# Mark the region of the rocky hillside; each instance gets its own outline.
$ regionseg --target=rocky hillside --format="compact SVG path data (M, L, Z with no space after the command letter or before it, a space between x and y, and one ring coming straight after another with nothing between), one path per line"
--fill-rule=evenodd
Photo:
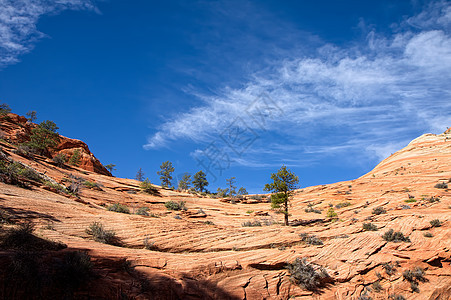
M0 268L10 271L0 274L1 297L8 299L30 298L30 293L49 299L70 295L76 298L115 299L386 299L451 299L451 194L448 187L451 176L451 132L439 135L426 134L414 140L406 147L383 161L372 171L358 179L327 185L309 187L296 191L290 210L292 226L282 226L283 215L271 211L265 197L253 197L234 204L226 199L216 199L154 187L150 194L143 192L138 181L111 177L82 142L64 138L57 151L71 151L74 147L83 149L85 163L78 168L65 165L59 168L48 158L39 156L23 157L17 150L17 141L24 140L32 125L12 116L19 128L4 122L0 127L5 136L0 141L4 183L0 183L0 215L1 221ZM169 201L185 201L186 210L168 210L164 204ZM14 163L19 170L12 181L7 171ZM104 226L103 235L94 235L100 230L92 224ZM87 268L86 258L90 259L92 266ZM26 224L32 221L33 231ZM298 263L290 266L299 257Z

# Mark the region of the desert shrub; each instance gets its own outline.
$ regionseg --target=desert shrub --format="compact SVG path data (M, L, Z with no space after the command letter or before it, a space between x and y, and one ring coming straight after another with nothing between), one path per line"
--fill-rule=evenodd
M60 153L53 157L52 160L58 167L63 167L67 161L67 158L65 154L61 153Z
M12 111L11 110L11 109L8 104L4 103L0 103L0 116L5 116Z
M319 214L323 213L321 212L323 211L313 208L314 207L309 207L304 210L306 213L311 213L311 212Z
M95 241L107 244L113 245L117 245L119 244L119 240L116 235L114 231L110 230L106 230L101 223L97 222L93 222L86 230L86 233L92 236Z
M129 214L130 212L129 208L127 206L117 203L115 203L107 207L107 210L110 211L121 213Z
M435 220L431 220L430 223L432 227L440 227L442 224L440 220L438 219L433 219Z
M409 203L417 202L418 201L414 198L410 198L405 200L404 201L404 202Z
M49 187L54 189L58 191L56 192L62 193L66 193L66 194L68 193L67 189L63 186L59 184L53 183L49 181L45 181L44 184Z
M433 237L433 234L429 232L425 232L423 235L424 237L428 237L429 238Z
M258 227L262 226L261 222L257 220L253 221L247 221L242 223L242 227Z
M334 209L331 207L330 207L327 212L327 215L326 216L330 218L334 218L337 217L337 213L335 213Z
M214 223L213 222L208 220L209 221L205 221L204 224L209 225L214 225Z
M394 232L394 230L393 229L389 229L388 231L384 233L383 238L385 240L388 242L410 242L410 240L409 238L404 236L402 232Z
M171 200L165 203L165 207L169 210L179 211L180 210L187 210L187 209L185 205L186 202L184 201L176 202Z
M96 188L100 187L98 183L87 180L83 182L84 186L86 186L88 188L93 188L98 187Z
M340 202L342 203L338 203L335 207L338 209L340 209L340 208L349 206L352 204L349 202Z
M309 235L306 233L301 233L300 236L302 241L308 244L313 245L323 245L323 241L319 238L318 237L313 235Z
M148 216L149 216L149 212L148 214L149 208L147 207L140 207L136 212L137 215Z
M149 237L149 236L146 235L143 241L143 242L145 249L150 250L155 250L158 248L155 246L155 242L151 241Z
M13 150L14 153L23 157L30 158L33 156L32 150L31 148L27 146L22 144L23 145L19 145L15 150Z
M434 197L432 196L428 199L426 200L430 203L440 202L440 198L438 197Z
M252 199L257 200L262 200L262 196L257 194L258 195L252 195L248 198Z
M377 281L372 284L372 289L377 293L381 292L383 290L382 286L379 281Z
M386 263L382 264L382 267L385 271L387 275L391 275L395 274L396 271L398 266L400 265L396 262L394 263L388 262L390 263Z
M299 285L308 290L313 291L317 290L330 280L330 278L324 268L320 267L316 269L304 258L296 258L296 260L292 263L287 264L287 268L290 273L290 278L295 284Z
M41 182L43 181L40 175L34 170L30 168L26 167L23 167L19 169L18 174L21 176L33 181L37 182Z
M433 187L441 189L446 189L448 188L448 184L444 182L439 182L441 183L438 183Z
M375 225L371 223L363 223L363 225L362 226L365 231L377 231L378 229L379 228Z
M174 218L175 219L181 220L182 219L180 215L175 215Z
M372 210L372 214L376 215L385 214L386 212L386 210L382 207L377 207Z
M253 213L255 211L251 210L247 210L246 213L249 214Z
M155 194L157 193L157 189L153 186L148 178L147 178L142 182L140 184L140 188L142 192L149 194Z

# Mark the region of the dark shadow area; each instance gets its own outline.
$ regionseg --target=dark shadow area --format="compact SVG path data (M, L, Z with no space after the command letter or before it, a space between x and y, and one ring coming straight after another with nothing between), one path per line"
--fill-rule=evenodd
M61 221L53 216L48 214L40 213L33 211L24 209L14 208L7 207L0 205L0 210L2 210L6 212L10 215L11 215L11 219L12 221L19 220L24 220L29 221L35 219L43 219L49 221L57 222L61 222Z

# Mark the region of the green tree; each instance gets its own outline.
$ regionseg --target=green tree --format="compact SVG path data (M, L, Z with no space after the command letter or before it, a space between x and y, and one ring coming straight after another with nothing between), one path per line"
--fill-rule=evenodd
M37 111L30 111L25 114L28 116L28 120L31 122L32 122L37 119L36 112Z
M189 189L192 182L191 179L191 175L188 173L184 173L181 180L180 180L178 184L178 188L180 191L187 190Z
M298 177L283 165L278 171L277 173L272 173L271 178L273 182L265 185L264 190L273 193L271 196L271 204L272 208L278 209L282 208L285 215L285 225L288 225L288 216L289 218L288 210L289 198L293 195L293 191L298 187L299 179Z
M33 129L30 137L30 141L25 143L26 147L27 146L37 153L42 155L50 148L55 148L58 144L60 140L59 134L57 132L58 127L56 125L53 121L46 120L46 121L40 123L37 127Z
M115 169L116 171L115 166L117 165L113 164L107 164L109 165L105 165L105 167L111 174Z
M73 153L68 162L71 165L79 167L78 166L80 165L81 161L81 156L80 151L79 149L75 149Z
M203 192L205 187L209 185L209 184L206 178L206 175L202 170L198 172L193 176L194 179L192 183L193 183L193 185L197 191Z
M162 163L160 167L161 170L156 173L161 176L160 177L162 187L169 187L171 186L172 174L174 171L175 170L173 166L172 167L172 162L168 161L166 161Z
M238 195L248 195L248 194L247 190L243 187L241 187L238 191Z
M11 112L11 110L8 104L4 103L1 103L0 106L0 116L2 116L6 115Z
M144 175L145 175L142 169L143 168L139 168L139 170L137 171L135 179L142 182L144 181Z
M157 191L157 189L153 186L148 178L145 179L145 180L140 183L140 189L144 192L150 194L155 194Z
M229 195L230 197L234 197L236 193L236 186L234 185L236 182L236 177L232 177L228 179L226 179L226 182L229 187Z
M228 188L224 189L222 189L218 187L217 190L217 196L221 198L225 198L228 194L229 190Z

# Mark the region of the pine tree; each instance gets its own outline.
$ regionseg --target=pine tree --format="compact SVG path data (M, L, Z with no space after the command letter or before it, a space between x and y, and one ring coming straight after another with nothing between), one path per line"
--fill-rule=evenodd
M229 187L228 190L229 188L229 195L230 197L234 197L236 193L236 186L234 185L236 181L236 177L232 177L228 179L226 179L226 182Z
M27 146L39 154L43 155L49 148L53 148L57 146L60 140L59 134L56 131L58 128L54 122L48 120L40 123L37 127L33 129L30 137L30 141L25 143L26 147Z
M285 215L285 225L288 226L288 205L290 197L293 195L293 191L297 188L297 184L299 183L299 179L297 176L284 166L282 166L277 173L272 173L271 175L272 183L266 184L264 190L266 191L275 192L271 196L271 204L272 208L279 209L281 208L281 205L283 205L283 212Z
M209 184L206 178L206 175L202 170L198 172L193 176L194 179L192 183L193 183L193 185L197 191L203 192L205 187L209 185Z
M182 178L179 182L178 184L178 188L180 191L187 190L190 188L191 182L191 175L188 173L184 173Z
M135 179L142 182L144 181L144 175L145 175L143 171L142 172L142 168L138 168L140 169L137 171Z
M158 171L157 174L160 175L161 184L163 187L167 187L171 186L172 174L174 171L175 170L173 166L172 167L172 162L168 161L164 161L160 167L161 171Z

